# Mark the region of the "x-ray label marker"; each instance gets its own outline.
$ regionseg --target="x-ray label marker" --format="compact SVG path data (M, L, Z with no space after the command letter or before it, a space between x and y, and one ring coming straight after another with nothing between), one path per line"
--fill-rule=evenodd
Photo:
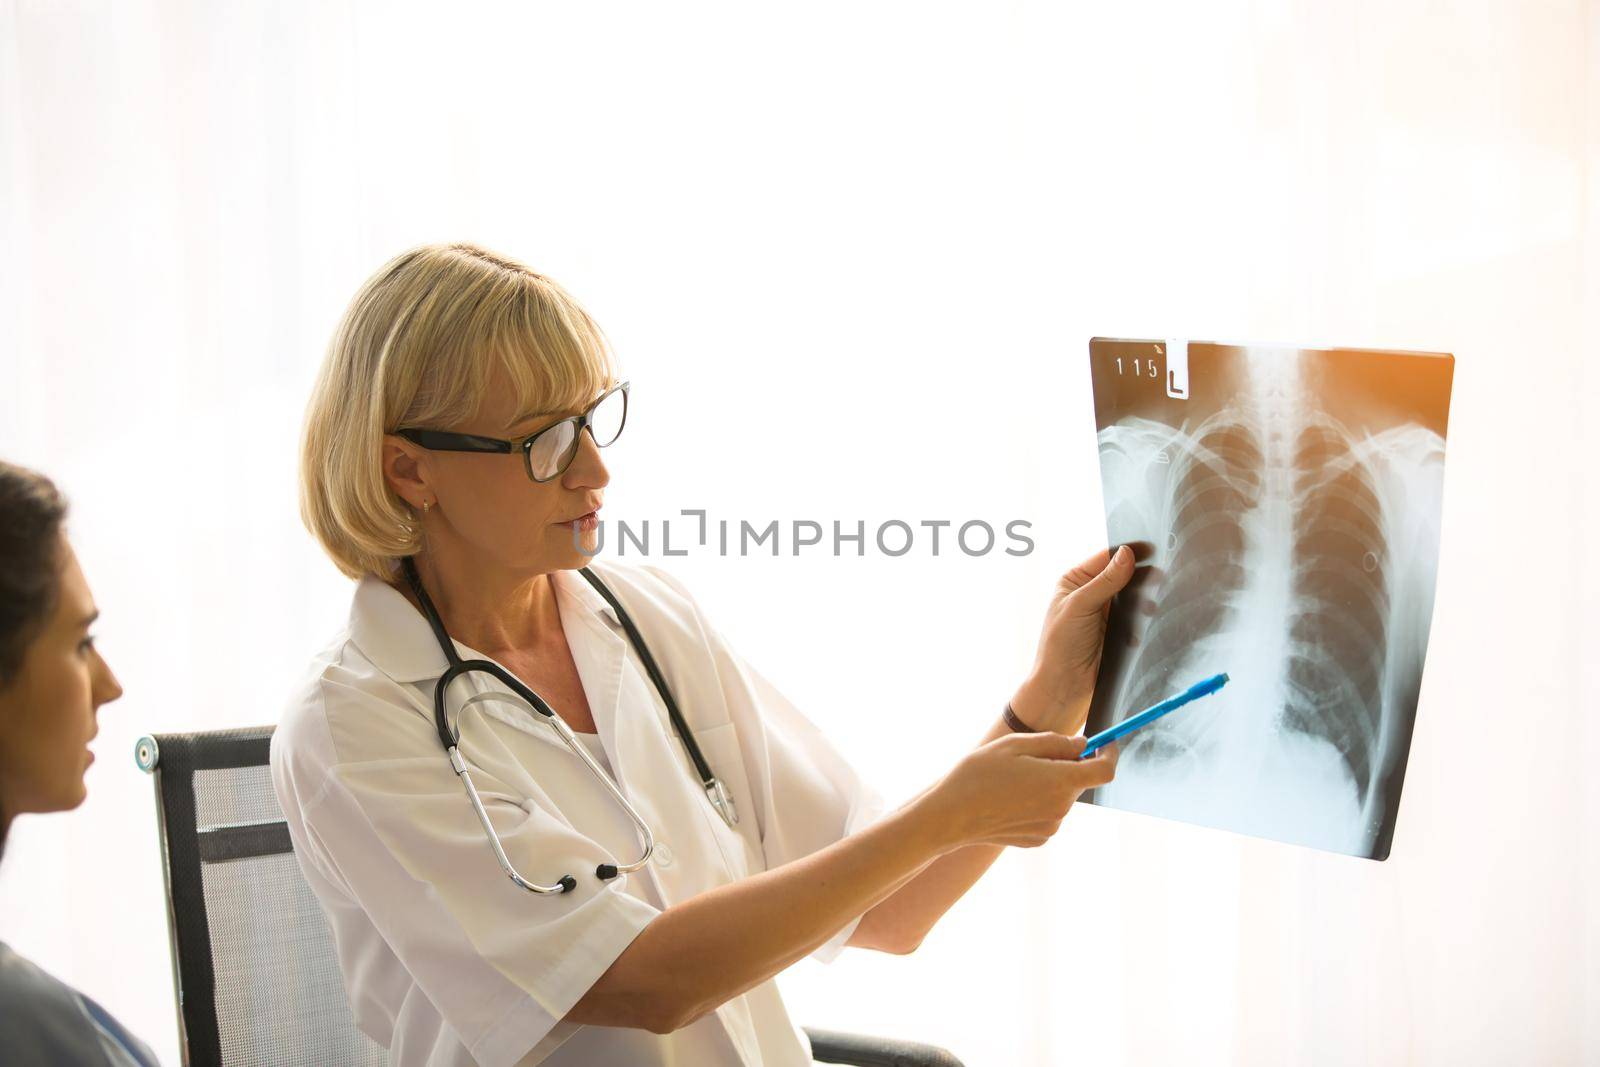
M1169 340L1165 342L1166 370L1166 392L1170 398L1189 399L1188 340Z

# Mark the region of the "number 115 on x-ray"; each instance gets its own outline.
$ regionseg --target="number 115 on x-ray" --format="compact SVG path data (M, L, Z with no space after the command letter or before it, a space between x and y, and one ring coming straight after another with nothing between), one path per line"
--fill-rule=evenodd
M1188 341L1170 340L1166 342L1152 343L1153 353L1142 357L1135 353L1114 355L1117 375L1130 374L1135 377L1148 377L1154 381L1165 381L1167 396L1184 400L1188 395L1188 361L1187 357Z

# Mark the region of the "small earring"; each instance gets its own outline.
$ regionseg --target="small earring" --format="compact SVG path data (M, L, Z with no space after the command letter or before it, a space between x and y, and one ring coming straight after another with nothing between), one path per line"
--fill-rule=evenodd
M431 502L427 500L423 500L422 509L426 513L431 507Z

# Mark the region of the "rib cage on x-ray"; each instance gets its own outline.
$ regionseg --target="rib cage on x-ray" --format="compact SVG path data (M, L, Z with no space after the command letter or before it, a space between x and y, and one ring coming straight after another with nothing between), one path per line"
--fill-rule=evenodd
M1167 419L1102 411L1099 443L1110 543L1142 543L1135 579L1119 598L1088 728L1096 731L1219 671L1231 674L1228 687L1126 738L1116 781L1090 794L1092 801L1364 856L1386 855L1414 717L1432 605L1444 448L1440 432L1345 392L1323 389L1317 361L1301 351L1210 347L1216 362L1189 366L1195 390L1182 402L1163 401Z

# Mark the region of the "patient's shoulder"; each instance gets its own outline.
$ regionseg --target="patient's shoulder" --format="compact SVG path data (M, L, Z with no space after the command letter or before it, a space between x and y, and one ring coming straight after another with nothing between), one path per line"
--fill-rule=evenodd
M0 942L0 1048L5 1049L6 1062L63 1064L120 1063L132 1062L153 1067L156 1061L151 1051L98 1005Z

